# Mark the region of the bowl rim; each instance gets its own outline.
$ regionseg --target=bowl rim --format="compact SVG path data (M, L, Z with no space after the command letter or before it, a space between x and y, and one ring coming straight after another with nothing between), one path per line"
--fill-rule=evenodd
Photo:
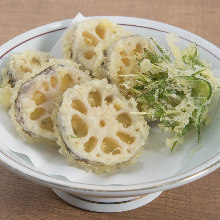
M50 186L53 188L62 189L69 192L79 192L86 191L87 194L94 193L103 193L106 195L114 193L118 193L126 195L134 195L146 193L151 193L165 190L180 186L189 183L198 179L212 172L220 167L220 153L218 153L211 158L207 161L192 169L177 175L157 181L154 181L146 183L125 185L103 185L89 184L74 182L70 180L63 180L57 177L41 172L29 167L22 164L12 157L10 153L5 150L0 150L0 163L7 168L20 175L28 179L30 179L43 185Z
M10 154L5 150L0 148L0 161L4 166L21 175L36 182L55 188L61 188L70 191L76 191L78 192L83 191L99 193L97 192L107 193L112 192L125 194L134 193L149 193L172 188L191 182L208 174L220 167L220 152L216 153L213 157L198 166L184 172L171 177L156 181L145 183L125 185L103 185L79 183L68 180L63 180L58 178L33 169L20 163L10 156ZM219 60L220 49L210 42L192 33L174 26L160 22L147 19L118 16L97 16L100 17L107 17L111 19L117 19L126 20L128 24L121 23L121 25L135 26L157 30L168 34L168 29L178 32L180 38L192 42L191 40L187 39L191 37L202 42L208 46L198 45L198 46L206 50L216 58ZM30 30L18 36L7 42L0 47L1 54L0 55L0 60L8 53L18 46L30 40L43 35L46 34L66 29L71 20L72 19L68 19L44 25ZM145 23L149 23L154 27L162 26L161 30L155 28L144 26ZM131 22L134 20L142 25L136 25ZM209 51L215 51L215 54ZM187 35L187 38L182 37ZM206 49L207 46L210 50ZM10 44L10 50L8 48ZM15 42L20 42L19 44Z

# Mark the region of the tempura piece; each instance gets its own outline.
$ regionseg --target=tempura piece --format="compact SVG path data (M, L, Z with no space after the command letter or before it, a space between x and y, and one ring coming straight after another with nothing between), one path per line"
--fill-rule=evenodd
M60 101L65 90L70 87L74 86L90 79L85 73L78 69L78 66L73 64L72 62L68 62L63 60L51 60L43 65L47 67L42 70L42 68L38 68L34 69L33 73L33 77L16 84L15 90L12 99L12 106L9 113L18 131L23 137L29 141L45 139L54 140L53 126L53 122L51 118L51 114L54 109Z
M14 54L10 56L10 60L7 66L7 67L2 70L1 75L2 80L0 88L0 103L6 106L10 106L11 104L10 99L13 92L13 88L14 88L17 81L21 80L25 77L31 76L34 68L36 67L40 67L42 62L48 62L50 57L49 53L39 51L35 51L27 50L19 54Z
M62 101L57 113L54 116L56 123L56 132L58 140L57 142L60 147L61 145L60 151L68 160L70 162L79 167L96 172L108 172L121 167L124 167L134 162L136 157L138 156L148 136L149 128L146 122L142 116L133 115L132 112L137 112L135 99L127 100L120 94L115 86L108 84L106 79L102 80L95 80L87 82L69 89L64 93Z
M119 88L121 93L125 95L129 95L132 91L130 89L131 85L126 85L126 83L132 74L134 74L140 72L140 67L138 64L138 60L142 58L144 52L144 48L151 48L151 46L149 42L145 37L138 35L134 35L126 37L125 37L121 39L116 42L108 49L107 54L107 78Z
M94 77L100 79L105 77L105 72L104 67L106 56L106 51L109 46L114 42L119 39L125 36L131 35L131 33L123 29L118 25L105 18L99 19L101 18L94 18L92 19L88 19L74 26L66 35L63 40L64 49L63 50L64 58L72 60L82 65L91 72Z

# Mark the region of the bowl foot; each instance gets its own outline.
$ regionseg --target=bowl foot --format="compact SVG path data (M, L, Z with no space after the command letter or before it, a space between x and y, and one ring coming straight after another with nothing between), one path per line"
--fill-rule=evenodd
M68 203L79 208L91 211L98 212L121 212L130 210L135 209L149 203L150 202L159 196L162 192L162 191L149 194L140 196L123 198L104 198L94 197L78 196L58 190L54 189L52 190L62 199Z

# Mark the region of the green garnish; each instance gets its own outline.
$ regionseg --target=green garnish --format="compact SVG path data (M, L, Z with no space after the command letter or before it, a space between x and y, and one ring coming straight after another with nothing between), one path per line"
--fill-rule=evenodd
M154 43L159 51L162 55L162 59L167 60L165 61L171 62L171 53L167 50L166 50L162 47L152 38L151 39Z
M182 56L182 59L185 64L189 65L194 68L194 66L198 65L197 66L205 67L205 64L199 59L199 55L197 46L195 43L195 46L192 46L188 48L189 52Z
M142 62L150 63L146 71L142 70L134 75L133 80L137 83L131 88L135 93L135 97L138 102L142 103L142 111L152 120L159 121L159 127L164 131L173 133L173 137L167 140L167 145L172 151L176 145L183 142L184 135L193 127L195 127L198 133L198 143L201 139L201 125L205 123L208 106L219 87L209 67L205 62L200 60L197 45L191 45L179 52L180 54L176 57L176 60L171 59L171 52L170 52L159 45L153 38L152 40L157 50L152 51L148 49L144 49L144 53L142 59L138 60L139 67L142 67Z
M152 64L155 64L160 62L160 56L155 53L148 50L149 49L144 48L144 58L142 59L149 59Z
M79 138L76 136L70 135L71 138Z

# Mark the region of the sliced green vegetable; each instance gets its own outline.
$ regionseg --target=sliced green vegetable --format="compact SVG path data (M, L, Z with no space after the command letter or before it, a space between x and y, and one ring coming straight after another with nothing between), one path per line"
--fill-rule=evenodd
M192 97L194 97L197 104L201 104L207 102L205 101L209 100L212 94L212 87L208 81L199 78L191 77L186 77L187 80L190 88L191 88L191 93Z

